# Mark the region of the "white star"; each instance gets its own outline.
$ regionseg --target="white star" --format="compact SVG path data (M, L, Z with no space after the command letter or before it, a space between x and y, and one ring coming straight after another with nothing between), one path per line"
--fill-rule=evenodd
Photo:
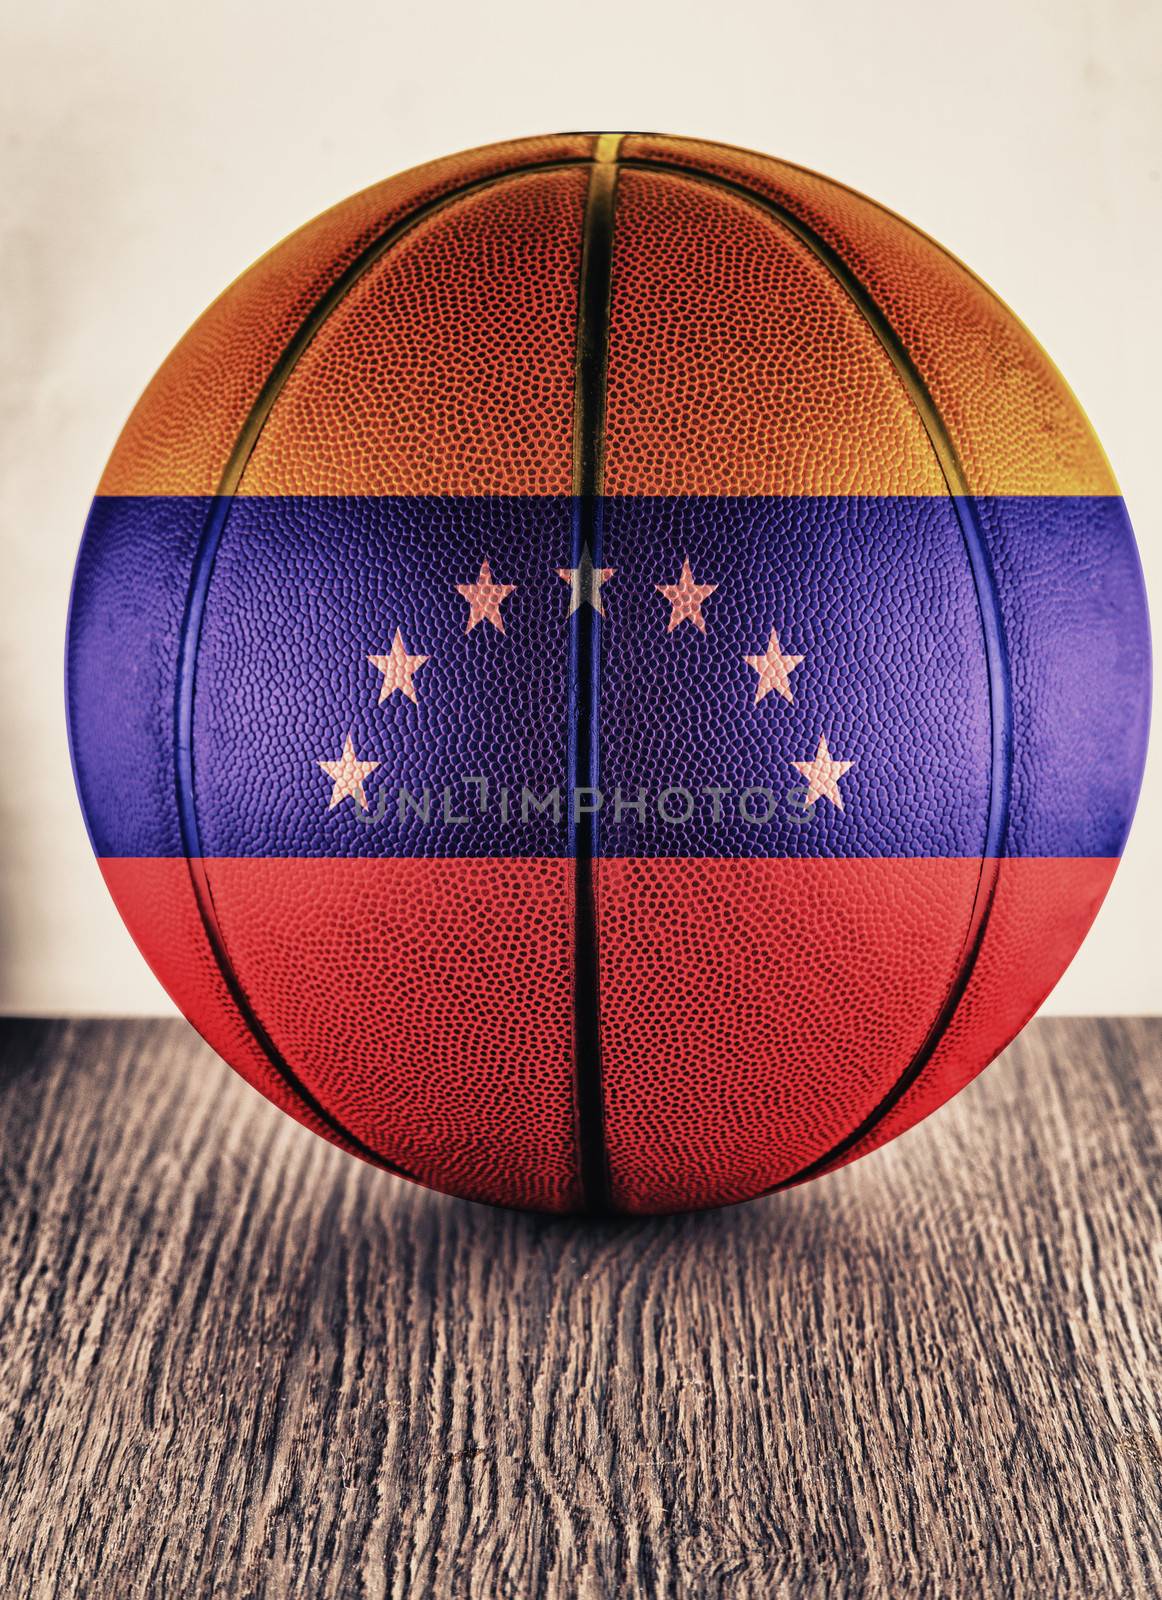
M486 620L503 633L505 629L500 605L514 590L516 586L495 583L491 575L489 562L483 559L477 582L456 585L457 591L469 602L470 612L465 631L470 633L478 623Z
M843 810L843 801L838 787L839 779L851 769L855 762L849 761L835 761L830 754L825 737L821 734L815 756L808 762L793 762L792 764L808 782L807 806L822 798L826 798L839 809Z
M789 675L805 658L800 655L783 655L776 630L772 629L766 652L760 655L747 655L744 660L759 674L755 697L756 705L772 690L789 702L793 701Z
M328 809L334 809L344 798L351 797L362 810L368 810L368 804L363 787L364 779L381 764L375 761L359 762L354 749L352 735L348 733L342 755L337 761L318 760L318 764L332 781L333 787Z
M689 621L700 631L705 632L705 622L702 615L702 604L718 587L713 584L697 584L693 577L688 557L685 557L678 582L672 585L660 584L654 586L670 602L671 610L667 631L672 632L682 621Z
M589 548L585 546L582 551L579 566L575 569L557 569L558 576L565 582L571 584L571 597L567 615L571 616L585 603L591 605L599 615L605 616L599 588L614 575L615 569L604 568L598 569L594 568Z
M425 655L409 655L403 642L401 632L397 627L389 655L368 656L368 661L384 675L379 694L379 703L384 703L397 689L414 702L418 702L412 676L431 658Z

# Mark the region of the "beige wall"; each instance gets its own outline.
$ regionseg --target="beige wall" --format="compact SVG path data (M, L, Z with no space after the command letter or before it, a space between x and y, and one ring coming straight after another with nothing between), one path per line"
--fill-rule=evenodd
M168 1005L123 932L92 863L72 790L62 724L61 657L66 598L76 543L103 460L141 385L191 320L230 279L284 233L346 193L427 157L514 134L572 127L654 128L699 134L771 151L835 175L902 211L969 261L1033 327L1083 399L1122 478L1159 617L1162 613L1158 277L1162 251L1162 9L1155 0L980 0L968 6L840 0L739 4L659 0L564 7L547 0L459 0L403 6L286 1L278 5L73 0L8 9L1 178L0 529L3 545L0 711L4 757L0 773L0 1006L11 1011L153 1011ZM1155 762L1125 865L1091 938L1050 1003L1064 1012L1159 1010L1162 800Z

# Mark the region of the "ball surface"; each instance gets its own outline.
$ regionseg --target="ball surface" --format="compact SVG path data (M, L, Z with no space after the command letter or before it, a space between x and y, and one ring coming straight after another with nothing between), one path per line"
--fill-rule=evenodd
M1150 675L1145 601L1131 530L1107 462L1071 392L1020 322L961 264L901 219L830 180L759 155L677 137L570 134L494 146L430 164L360 193L291 236L233 284L178 345L138 403L106 469L79 554L70 618L67 693L75 772L96 854L124 920L174 1001L219 1052L270 1099L346 1149L422 1183L476 1199L547 1210L663 1211L738 1201L831 1169L895 1136L957 1092L1015 1035L1068 964L1105 894L1127 834L1143 765Z

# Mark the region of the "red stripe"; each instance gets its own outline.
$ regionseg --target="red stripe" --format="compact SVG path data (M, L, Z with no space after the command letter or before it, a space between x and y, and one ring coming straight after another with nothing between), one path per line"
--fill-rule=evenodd
M972 859L627 861L600 863L599 903L602 982L602 1038L608 1138L615 1204L629 1211L661 1211L741 1200L792 1179L851 1133L892 1093L918 1053L959 969L980 863ZM1021 1027L1067 966L1105 894L1116 860L1027 858L999 862L999 884L978 961L952 1024L915 1083L853 1153L872 1148L927 1114L977 1074Z
M980 862L965 859L823 860L628 859L597 862L601 1034L607 1135L615 1203L628 1211L654 1211L740 1200L786 1180L833 1147L889 1095L921 1044L959 962ZM555 860L211 859L204 864L232 966L254 1010L301 1081L355 1137L430 1185L501 1203L567 1210L579 1205L573 1090L571 862ZM852 1154L882 1143L955 1093L1014 1035L1066 966L1102 899L1116 864L1113 859L1005 859L984 946L960 1008L922 1075ZM204 939L184 860L105 858L101 868L130 928L175 1000L217 1050L268 1096L311 1126L319 1126L242 1027Z
M219 924L235 974L255 1013L301 1081L356 1138L424 1183L478 1199L564 1212L579 1205L573 1119L570 862L549 860L213 859L204 862ZM213 1047L277 1104L324 1133L242 1031L203 937L185 860L105 858L101 868L130 930L173 998Z

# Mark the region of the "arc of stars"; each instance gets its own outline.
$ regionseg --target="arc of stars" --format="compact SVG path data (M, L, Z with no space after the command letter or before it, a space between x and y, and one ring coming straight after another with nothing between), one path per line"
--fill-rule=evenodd
M755 704L761 702L768 693L774 691L788 702L794 703L790 683L790 673L806 659L800 655L783 655L776 628L772 628L766 651L760 655L746 655L745 660L758 674L758 682L756 686Z
M328 809L333 809L346 798L350 797L361 810L368 811L368 803L363 785L368 775L380 766L379 761L360 761L355 752L352 735L348 732L341 757L334 761L320 759L317 764L332 781L332 791Z
M684 560L680 576L676 584L656 584L655 587L671 604L671 613L666 632L671 632L685 620L691 623L699 630L705 634L705 623L702 613L702 604L717 588L717 584L697 584L693 577L688 556Z
M481 564L479 575L475 583L456 584L457 592L469 602L470 611L464 632L471 632L479 623L487 621L501 632L506 632L500 607L503 601L515 591L516 585L495 583L492 577L489 563L486 558Z
M571 617L584 604L590 604L598 614L604 616L600 587L614 576L615 568L594 568L590 551L586 544L582 550L578 567L574 569L556 569L560 579L571 586L570 602L567 615Z
M409 655L403 641L401 631L397 626L389 655L368 655L368 661L384 675L377 702L381 704L398 690L414 703L418 703L413 677L430 659L427 655Z
M825 737L821 732L815 756L809 761L791 763L808 782L806 802L808 806L825 797L838 809L844 810L843 801L839 788L839 780L856 764L851 761L837 761L830 754Z
M316 764L332 782L328 810L333 810L349 797L362 812L370 810L364 782L382 763L358 759L351 732L347 734L339 759L318 759ZM852 760L836 760L829 750L825 734L821 733L813 757L790 763L806 781L806 805L825 799L841 812L845 806L839 783L857 764ZM365 658L382 676L377 702L383 704L397 692L418 704L415 675L430 661L429 655L410 653L397 626L389 652ZM773 692L792 704L791 675L805 660L804 655L784 653L777 630L772 627L765 651L744 656L745 663L756 672L755 705ZM686 621L705 634L704 604L720 585L696 582L687 554L676 583L652 585L671 606L667 634ZM518 585L496 583L485 557L475 581L453 585L470 606L464 632L469 634L483 621L505 633L501 607ZM604 618L601 589L615 574L615 568L594 568L591 550L584 545L576 568L556 568L558 577L570 586L569 617L588 604Z

